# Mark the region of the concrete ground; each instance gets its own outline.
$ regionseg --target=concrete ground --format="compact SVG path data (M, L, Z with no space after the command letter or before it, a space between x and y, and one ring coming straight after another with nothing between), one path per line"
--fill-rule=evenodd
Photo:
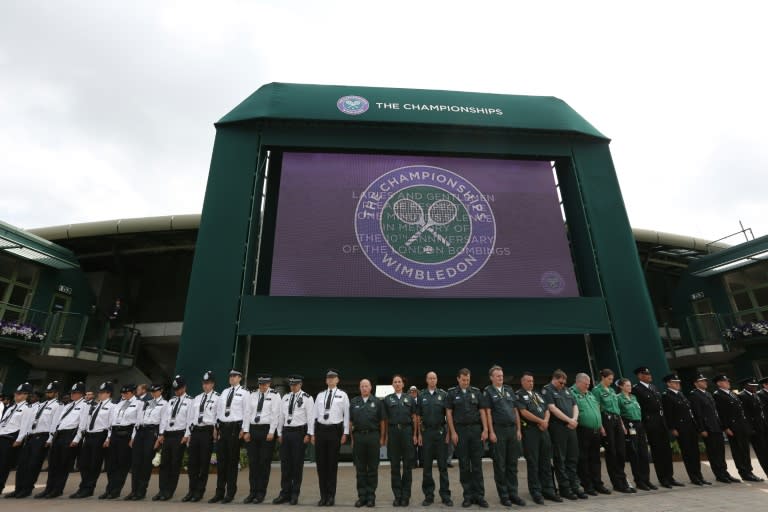
M734 511L759 510L768 503L768 482L759 483L721 484L714 481L707 462L703 462L703 473L714 485L702 488L688 484L684 487L626 495L617 493L571 502L558 503L548 502L543 506L533 503L527 490L525 463L521 458L519 465L520 495L529 503L525 510L547 509L561 511L611 511L632 510L641 507L653 512L722 511ZM171 502L153 502L148 499L139 502L118 500L102 501L95 497L79 500L66 499L68 495L75 491L79 482L79 474L71 474L64 497L52 500L16 499L0 499L0 511L99 512L106 510L117 512L222 511L227 509L304 510L315 507L319 497L315 467L312 463L305 466L303 489L298 506L272 505L271 500L278 495L280 475L279 464L273 464L267 500L259 505L243 505L242 500L248 493L247 469L239 473L237 500L227 505L218 504L210 505L204 500L197 503L183 503L179 501L187 491L187 476L182 474L178 491ZM341 463L339 472L336 508L350 510L357 499L354 469L350 463ZM392 496L389 484L389 464L380 466L376 509L404 510L392 507ZM486 459L484 465L486 496L493 510L507 509L500 505L493 481L491 461ZM413 474L413 491L409 510L427 510L420 505L423 497L421 490L422 470L418 467ZM464 510L461 506L461 488L459 483L458 464L454 462L454 468L449 469L451 490L456 510ZM675 463L675 475L678 480L689 483L682 463ZM96 495L103 493L106 483L106 475L102 474L96 489ZM212 496L215 485L215 475L211 475L205 499ZM150 496L157 492L157 475L153 475L149 489ZM12 491L16 473L11 473L5 493ZM756 460L752 460L756 475L766 477ZM35 492L42 490L46 476L42 473ZM729 459L729 470L733 476L737 475L733 462ZM446 509L439 501L430 509ZM470 510L479 510L476 505Z

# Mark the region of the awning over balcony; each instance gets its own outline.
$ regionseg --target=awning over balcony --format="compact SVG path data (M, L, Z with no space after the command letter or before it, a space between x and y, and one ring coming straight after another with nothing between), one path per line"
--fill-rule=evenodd
M80 265L72 252L65 248L0 221L0 253L12 255L36 263L62 270L77 269Z
M706 277L719 274L752 264L761 261L768 260L768 235L734 246L698 260L690 266L691 273L699 277Z

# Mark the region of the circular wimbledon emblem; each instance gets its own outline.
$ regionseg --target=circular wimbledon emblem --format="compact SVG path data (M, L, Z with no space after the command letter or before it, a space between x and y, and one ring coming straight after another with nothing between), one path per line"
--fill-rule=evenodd
M542 274L540 282L545 292L554 295L559 295L565 289L565 281L561 274L555 271L547 271Z
M350 115L359 115L365 113L369 108L370 104L366 98L359 96L352 95L341 97L337 102L337 108L343 113Z
M380 176L362 193L356 209L355 225L358 244L372 265L392 280L414 288L436 289L454 286L471 278L481 270L493 253L496 227L493 213L488 202L476 187L463 177L451 171L433 166L415 165L392 170Z

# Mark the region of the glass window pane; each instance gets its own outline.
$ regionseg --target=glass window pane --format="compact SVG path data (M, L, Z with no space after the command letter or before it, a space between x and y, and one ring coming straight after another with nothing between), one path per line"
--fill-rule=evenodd
M5 294L8 287L9 286L7 282L1 281L0 282L0 302L4 302L5 300Z
M9 303L17 306L24 307L26 306L26 299L30 292L29 288L22 286L16 285L13 289L10 296Z
M18 266L17 281L22 283L31 285L36 277L38 270L36 266L26 263L21 262Z
M735 292L740 291L746 289L745 278L744 274L739 270L731 272L724 274L724 279L728 286L731 292Z
M754 296L757 303L760 307L768 306L768 287L759 288L754 290L753 291Z
M748 287L754 287L761 286L768 283L768 262L759 262L761 263L754 264L744 268L744 273Z
M751 309L754 307L748 293L744 292L745 293L738 293L733 295L733 300L737 310L741 311Z
M11 278L15 270L16 264L17 259L4 255L0 255L0 277L3 277L7 279Z
M19 319L21 315L20 312L16 311L17 310L6 309L4 314L2 320L9 322L15 321Z

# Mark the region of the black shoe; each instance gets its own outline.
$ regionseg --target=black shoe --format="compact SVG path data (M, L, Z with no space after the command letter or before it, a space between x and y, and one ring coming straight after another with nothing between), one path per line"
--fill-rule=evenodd
M224 499L224 495L217 494L212 497L212 498L208 500L208 503L212 503L211 504L220 502ZM152 498L153 501L156 501L156 497L158 500L160 495L156 495L158 496Z
M273 499L272 503L275 504L281 504L285 503L289 501L289 499L288 497L283 495L279 495L279 496L274 499Z
M264 502L265 498L266 497L262 495L258 495L254 498L253 503L255 504L259 504Z
M190 499L190 502L198 502L202 500L202 496L196 495Z
M588 495L593 496L597 496L598 494L596 490L592 489L585 489L584 492L585 493Z
M249 504L253 502L255 497L253 494L250 494L244 498L243 501L244 504Z
M686 485L674 479L672 479L669 483L673 486L679 487L683 487Z
M727 484L731 484L732 483L731 479L730 479L726 477L716 477L716 481Z
M158 493L151 498L152 501L158 501L162 499L163 495L160 493ZM209 503L215 503L221 499L220 497L215 501L209 501ZM216 498L216 496L213 498L212 499Z
M62 496L63 493L60 491L53 491L55 492L51 492L46 495L46 499L54 499L59 497Z
M574 494L580 499L588 499L588 495L586 493L579 491L578 491Z
M702 483L705 485L712 485L712 483L706 480L702 479L701 482Z
M93 492L82 491L78 491L68 497L71 499L81 499L93 496Z
M542 495L544 499L551 501L560 503L564 500L559 496L555 494L544 493L543 495ZM575 497L574 495L574 499L578 499Z
M401 502L400 498L395 498L393 501L393 507L397 507L401 506Z
M331 497L327 499L326 500L326 506L331 507L335 505L335 497ZM407 504L407 500L405 500L406 505Z
M161 501L167 501L171 499L172 497L173 496L162 494L159 499ZM232 499L233 498L230 498L230 502Z
M526 502L523 499L516 495L514 495L509 498L513 504L517 505L518 506L526 506Z
M106 492L99 496L98 497L99 500L111 499L111 494L108 492Z
M360 508L364 506L366 502L361 499L359 499L354 503L354 507L356 508Z
M375 500L376 499L373 498L369 499L366 505L367 507L371 508L375 507Z
M424 506L429 506L433 504L434 502L434 497L425 497L421 505Z
M453 507L454 504L451 498L449 497L446 497L442 498L442 504L448 507Z
M510 499L508 498L502 498L500 501L501 505L508 507L512 507L512 503Z
M608 495L612 493L611 490L604 486L597 486L595 489L598 493L606 495Z
M22 491L16 493L15 496L16 499L20 499L28 497L31 495L31 491Z
M226 496L222 499L221 503L224 504L232 502L234 498L234 496Z
M758 477L752 473L741 478L746 481L756 482L760 482L764 481L762 478Z
M628 494L632 493L636 491L628 486L624 486L620 487L614 487L614 489L618 492Z
M732 482L730 483L741 483L741 480L730 475L731 474L726 474L727 478Z
M652 489L648 485L642 482L637 482L636 485L637 489L639 489L645 491L649 491Z
M49 493L48 491L44 491L40 493L39 493L34 496L34 499L46 499Z
M533 500L535 504L543 505L545 504L544 499L542 496L539 496L537 495L532 497Z
M128 495L123 498L123 500L128 501L134 500L133 499L135 495L133 494L135 493L129 493Z
M13 491L3 496L6 500L7 499L15 498L17 493L16 491Z
M298 496L292 496L290 499L289 504L292 505L297 505L298 503Z
M653 484L649 482L646 482L646 485L652 490L658 490L658 487Z
M462 507L469 508L473 503L472 499L468 498L465 498L462 503Z
M186 495L180 500L183 502L191 502L194 497L194 495L190 493Z
M659 484L665 488L672 489L673 485L669 482L663 482Z
M482 498L477 498L476 501L477 505L482 508L488 508L489 506L488 502L485 499L481 497Z
M567 492L563 492L562 494L561 492L561 497L566 499L574 501L578 499L577 495L576 494Z
M142 493L138 494L134 494L132 498L133 501L139 501L145 499L146 495L145 493Z
M702 486L704 485L702 480L701 480L695 479L697 480L691 480L691 484L698 486Z

